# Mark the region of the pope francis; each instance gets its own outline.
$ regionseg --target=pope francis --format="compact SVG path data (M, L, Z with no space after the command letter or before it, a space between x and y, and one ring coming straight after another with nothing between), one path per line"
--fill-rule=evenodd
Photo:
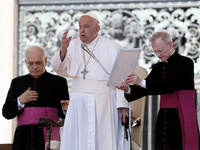
M125 121L125 117L128 116L128 103L124 97L124 93L114 87L107 87L106 84L109 76L95 60L86 52L81 47L82 43L88 47L108 72L110 73L117 53L120 48L120 45L113 41L99 35L98 34L100 29L99 20L93 13L87 13L82 15L79 21L79 37L71 41L71 37L67 38L68 31L64 32L62 39L62 45L59 51L54 56L51 61L54 71L63 76L73 78L72 91L64 125L61 141L61 150L125 150L128 146L128 142L124 135L124 128L122 125L122 120Z

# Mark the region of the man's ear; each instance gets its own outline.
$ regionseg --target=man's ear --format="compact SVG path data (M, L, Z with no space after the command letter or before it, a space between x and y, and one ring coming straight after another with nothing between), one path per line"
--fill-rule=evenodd
M169 45L172 50L173 48L173 42L170 42Z
M45 67L47 64L47 57L45 57Z
M100 28L100 26L98 24L96 28L97 34L99 32Z
M26 59L25 60L26 65L27 67L27 63L28 63Z

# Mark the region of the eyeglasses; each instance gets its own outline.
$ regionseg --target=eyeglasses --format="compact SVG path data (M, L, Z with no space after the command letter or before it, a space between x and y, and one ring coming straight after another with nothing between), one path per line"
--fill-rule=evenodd
M161 54L165 49L166 51L167 47L171 41L169 41L167 45L164 49L156 51L152 50L152 52L154 55L159 54Z
M41 66L43 63L43 61L39 61L35 62L27 62L27 66L30 67L31 67L35 64L37 66Z

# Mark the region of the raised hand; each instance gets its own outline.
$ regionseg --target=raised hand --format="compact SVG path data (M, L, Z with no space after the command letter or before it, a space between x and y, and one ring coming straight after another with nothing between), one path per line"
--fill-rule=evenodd
M26 91L19 96L19 100L21 104L23 104L27 103L31 101L36 101L38 97L38 93L36 91L32 90L31 90L30 86Z
M69 46L70 41L72 37L70 36L71 37L67 38L68 31L66 31L63 33L61 45L60 56L62 61L63 61L66 55L67 51L67 49Z

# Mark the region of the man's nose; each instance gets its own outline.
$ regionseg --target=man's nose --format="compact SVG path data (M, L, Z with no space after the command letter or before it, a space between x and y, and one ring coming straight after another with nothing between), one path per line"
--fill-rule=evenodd
M79 29L80 33L81 33L85 31L84 28L81 28Z
M37 68L38 66L35 62L33 65L33 68Z
M156 56L159 57L160 57L161 54L160 53L156 53Z

